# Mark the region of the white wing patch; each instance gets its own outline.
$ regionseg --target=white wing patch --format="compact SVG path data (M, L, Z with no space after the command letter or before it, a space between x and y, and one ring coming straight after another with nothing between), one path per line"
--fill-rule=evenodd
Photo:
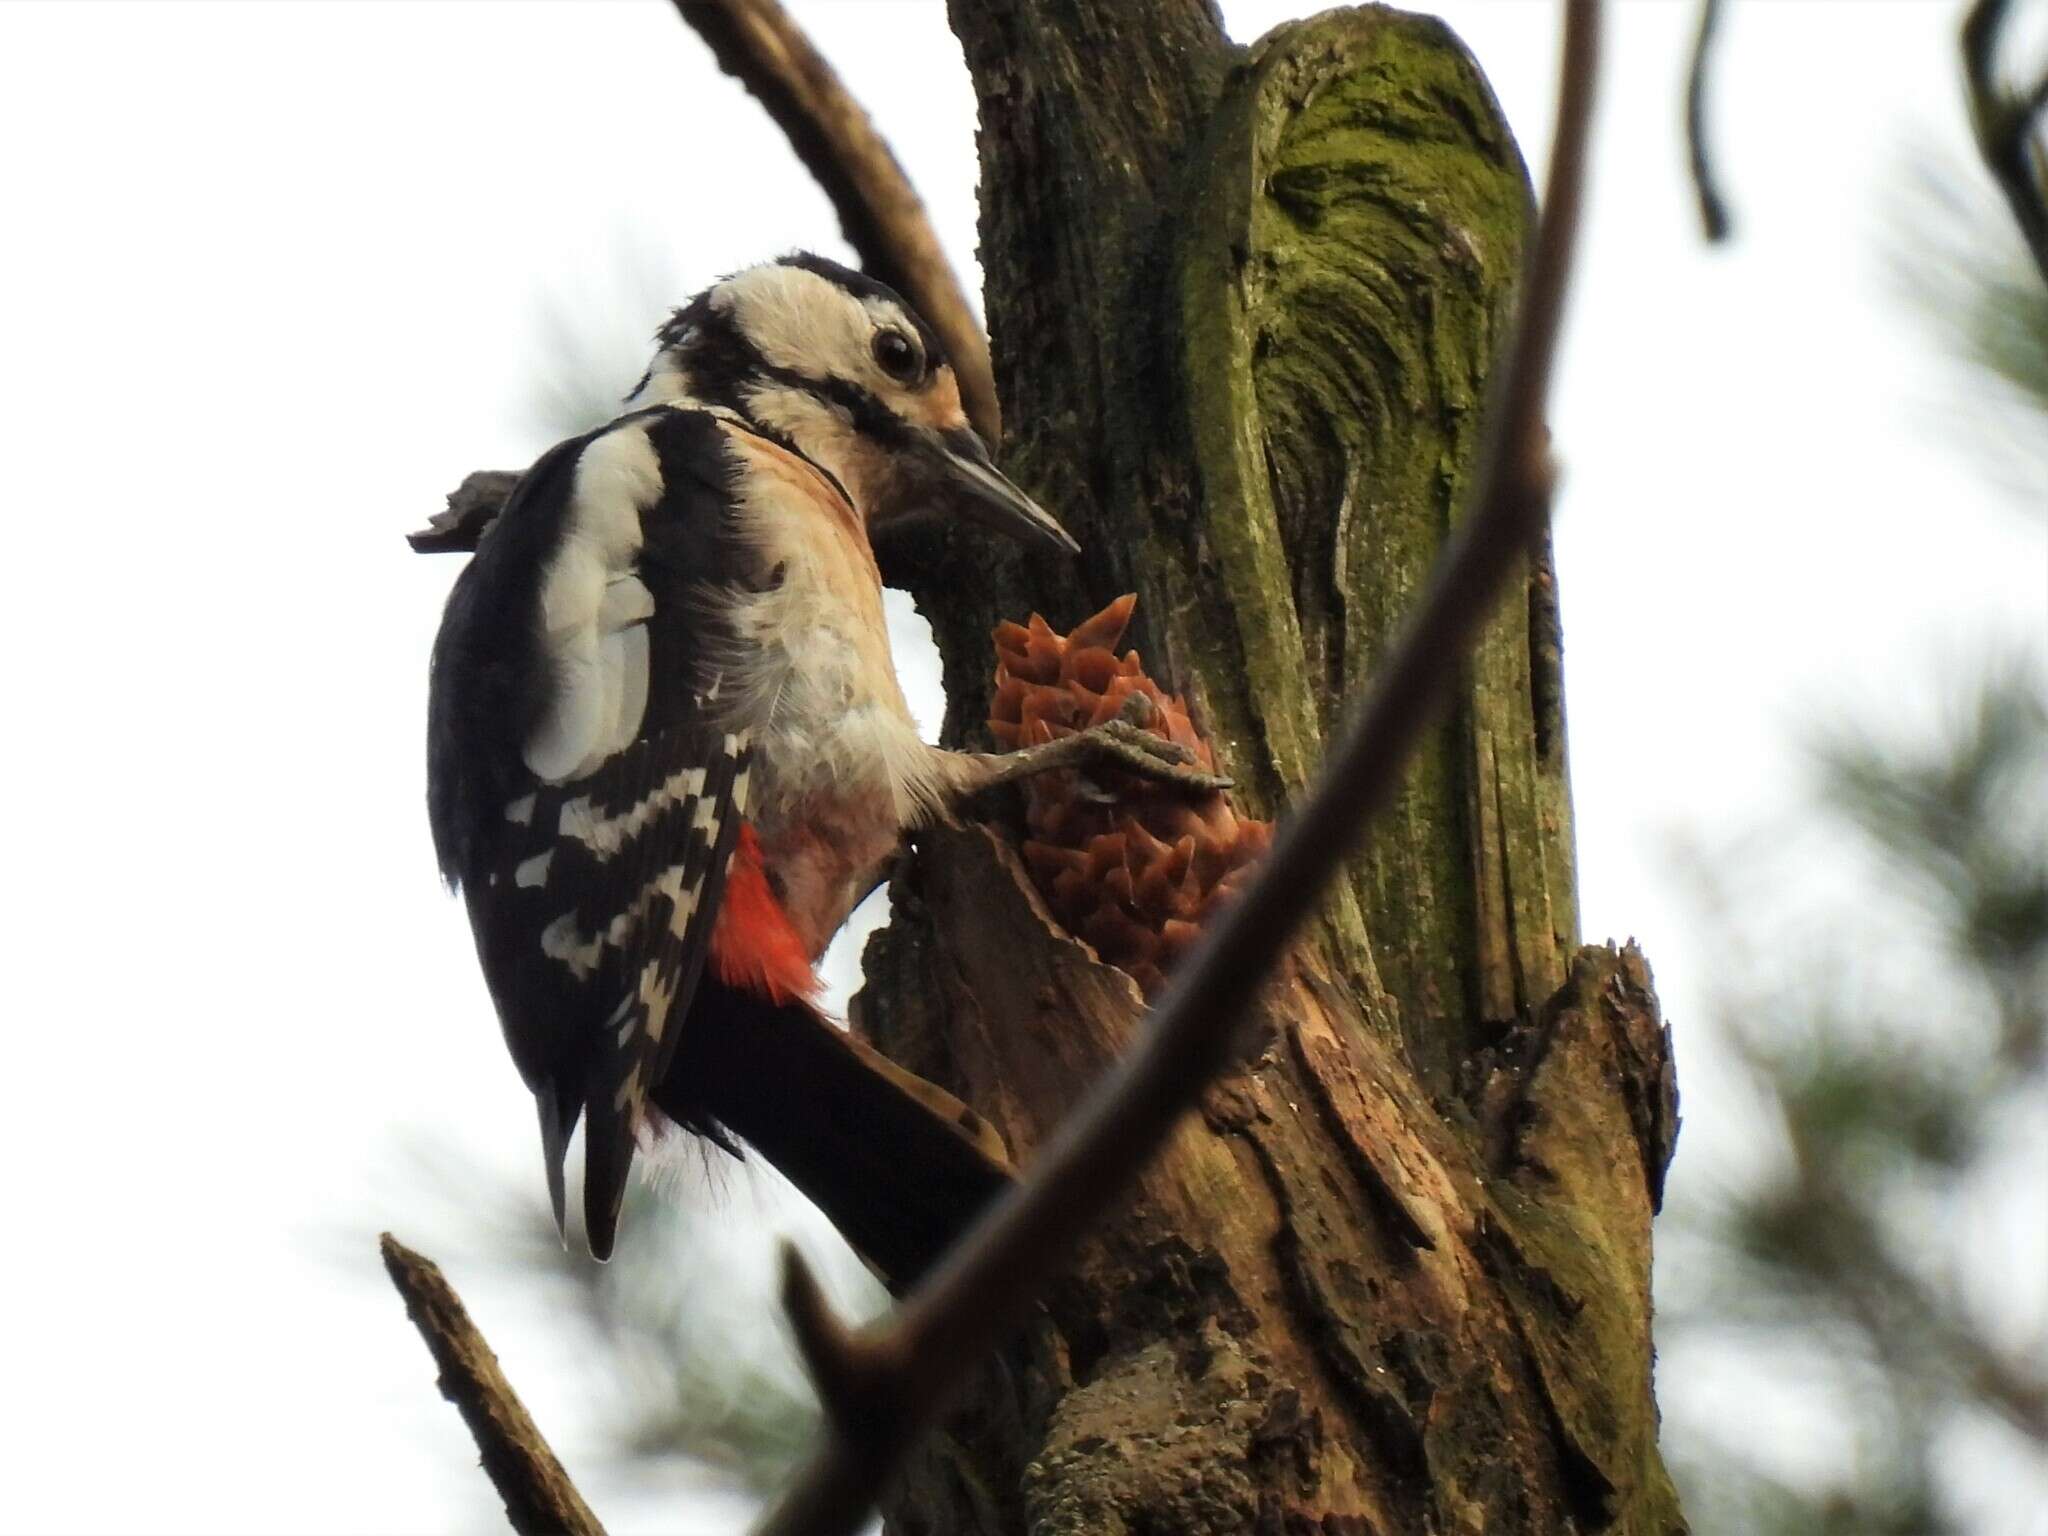
M525 763L542 780L558 783L579 777L631 743L638 731L647 700L649 650L645 623L654 610L650 593L632 572L642 544L641 514L657 504L663 490L658 457L643 423L629 422L588 443L577 460L566 529L543 578L541 597L544 641L557 685L550 707L524 748Z

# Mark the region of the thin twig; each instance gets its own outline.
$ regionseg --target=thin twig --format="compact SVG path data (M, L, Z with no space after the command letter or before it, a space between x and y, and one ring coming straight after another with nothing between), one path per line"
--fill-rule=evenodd
M1721 14L1721 0L1702 0L1687 76L1685 123L1690 171L1706 241L1719 244L1729 238L1733 228L1727 206L1719 188L1708 144L1706 113L1710 62Z
M1990 1338L1958 1317L1944 1297L1901 1263L1867 1206L1849 1193L1810 1127L1794 1114L1777 1061L1752 1039L1738 1038L1736 1048L1754 1083L1771 1099L1783 1136L1791 1150L1795 1179L1784 1206L1806 1212L1810 1228L1830 1235L1816 1257L1842 1297L1852 1323L1866 1335L1873 1357L1889 1362L1897 1376L1921 1371L1921 1356L1943 1357L1952 1377L2020 1433L2048 1445L2048 1387L2001 1352ZM1902 1308L1912 1315L1903 1328L1896 1315Z
M1543 211L1525 279L1516 342L1495 391L1473 508L1439 567L1437 578L1305 804L1283 825L1258 881L1224 916L1171 984L1132 1054L1104 1078L1042 1150L1025 1185L994 1206L893 1316L856 1335L833 1320L795 1253L786 1250L785 1299L824 1402L832 1435L826 1447L758 1528L763 1536L835 1536L856 1531L913 1437L973 1365L1022 1320L1031 1301L1126 1189L1224 1066L1244 1009L1342 864L1361 844L1366 820L1387 803L1412 751L1444 703L1466 655L1511 574L1547 521L1553 482L1545 435L1545 409L1580 209L1597 55L1599 0L1566 0L1560 108Z
M1981 157L2002 192L2044 282L2048 282L2048 164L2033 132L2044 106L2048 106L2048 77L2023 95L2007 91L1996 78L1999 47L2011 0L1977 0L1965 17L1960 39L1969 114Z
M784 131L794 151L834 204L844 233L868 271L903 294L937 334L952 362L970 422L991 445L1000 441L1001 425L987 341L960 281L942 249L922 203L894 155L867 114L777 0L673 0L679 13L701 36L724 71L738 78Z
M503 1499L509 1522L520 1536L605 1536L602 1526L582 1498L502 1372L494 1354L438 1266L385 1234L379 1240L384 1264L437 1365L441 1393L459 1409L479 1449L482 1466Z

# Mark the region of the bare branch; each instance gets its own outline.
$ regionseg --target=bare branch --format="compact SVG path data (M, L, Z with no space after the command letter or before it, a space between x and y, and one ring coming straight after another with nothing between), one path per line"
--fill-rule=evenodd
M603 1528L582 1498L502 1372L494 1354L438 1266L385 1234L379 1239L384 1264L437 1365L441 1393L459 1409L478 1446L482 1466L503 1499L510 1525L522 1536L604 1536Z
M777 0L674 0L679 12L707 43L721 68L741 81L785 132L796 154L831 199L845 235L870 273L905 295L937 333L957 374L966 413L977 431L992 445L1000 440L1001 426L987 341L959 279L945 255L918 195L870 118Z
M1690 171L1705 237L1709 243L1723 243L1733 231L1727 206L1720 192L1707 141L1706 114L1709 68L1721 12L1721 0L1702 0L1687 76L1685 123Z
M2048 74L2043 75L2022 100L2021 109L2030 126L2039 119L2044 109L2048 109Z
M1545 409L1580 210L1598 49L1599 0L1566 0L1560 108L1543 211L1525 280L1515 345L1497 384L1473 504L1432 585L1305 804L1282 826L1261 877L1225 915L1174 979L1132 1054L1098 1085L1040 1153L1026 1183L991 1210L891 1318L856 1336L818 1318L815 1290L792 1271L789 1292L805 1315L798 1330L834 1430L828 1446L758 1528L763 1536L825 1536L856 1531L910 1441L972 1366L1024 1317L1028 1304L1117 1200L1226 1063L1243 1011L1341 865L1362 843L1365 821L1387 803L1409 756L1450 691L1459 667L1518 562L1547 522L1554 477L1546 448Z
M478 471L470 473L446 499L446 510L431 517L427 528L406 536L414 553L473 553L489 525L494 522L521 477L520 471Z
M1981 156L2003 194L2044 282L2048 282L2048 163L2034 137L2034 127L2048 98L2048 77L2041 80L2023 96L2008 91L1997 80L1999 44L2011 9L2010 0L1976 0L1964 19L1960 40L1969 113Z

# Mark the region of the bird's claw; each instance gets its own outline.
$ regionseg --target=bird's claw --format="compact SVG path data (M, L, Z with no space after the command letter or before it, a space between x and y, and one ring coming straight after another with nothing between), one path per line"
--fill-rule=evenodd
M1107 761L1162 784L1200 795L1232 788L1234 780L1199 768L1192 753L1178 744L1145 730L1128 718L1132 712L1128 701L1118 716L1086 732L1094 750ZM1145 702L1144 714L1151 714L1149 700Z
M1126 696L1113 719L1117 721L1140 727L1149 727L1156 715L1157 710L1151 699L1144 693L1134 691Z

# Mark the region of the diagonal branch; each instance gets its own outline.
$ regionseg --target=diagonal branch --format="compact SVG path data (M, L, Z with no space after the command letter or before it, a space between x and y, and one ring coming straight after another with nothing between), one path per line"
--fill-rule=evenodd
M1000 418L987 341L958 277L942 250L922 203L897 160L868 115L777 0L673 0L680 14L703 38L722 69L740 80L784 131L795 153L833 202L846 237L869 272L905 295L938 335L958 376L964 407L973 426L992 445L1001 440Z
M1388 803L1411 751L1446 699L1462 661L1519 561L1547 523L1554 480L1546 445L1545 409L1580 210L1597 61L1599 0L1566 0L1560 108L1543 212L1525 279L1515 344L1498 382L1472 508L1420 606L1327 765L1317 789L1281 829L1259 880L1222 918L1169 988L1130 1057L1098 1084L1039 1156L1028 1182L993 1208L891 1318L862 1333L849 1333L831 1316L800 1261L789 1254L784 1299L827 1410L831 1440L759 1528L763 1536L825 1536L856 1531L910 1442L972 1366L1024 1318L1029 1304L1131 1183L1229 1059L1231 1040L1248 1003L1338 869L1362 842L1365 820Z
M2044 282L2048 282L2048 162L2035 138L2035 126L2048 99L2048 75L2023 96L2001 86L1996 75L1999 46L2011 8L2010 0L1976 0L1965 17L1960 39L1969 115L1981 156L2003 194Z
M438 1266L385 1234L379 1239L384 1264L438 1367L441 1393L459 1409L478 1446L482 1466L503 1499L509 1522L520 1536L604 1536L603 1528L582 1498L505 1377L494 1354Z

